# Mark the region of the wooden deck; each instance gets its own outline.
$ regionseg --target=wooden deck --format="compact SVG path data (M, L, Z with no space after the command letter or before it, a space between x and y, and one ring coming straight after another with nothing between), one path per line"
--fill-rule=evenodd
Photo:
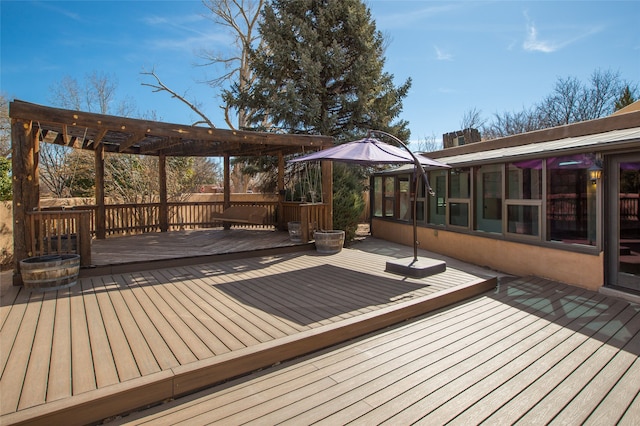
M277 252L296 251L313 248L312 244L293 243L286 232L271 229L247 228L238 227L227 230L221 228L175 231L163 233L152 233L114 237L101 240L92 240L92 258L93 268L81 270L82 276L86 276L152 269L177 265L181 266L225 259L240 258Z
M48 292L30 292L3 282L0 309L0 420L1 424L85 424L148 405L159 403L308 353L325 348L496 288L496 273L450 261L446 272L423 279L409 279L383 272L388 257L406 257L411 249L371 238L335 255L323 256L312 251L286 252L261 251L224 257L215 262L195 254L195 244L171 247L188 255L180 267L171 256L159 264L141 258L145 247L160 257L162 244L131 238L131 243L105 255L110 274L87 274L72 288ZM118 271L117 255L127 269L143 265L142 271Z
M539 279L529 278L503 283L498 289L394 327L230 382L117 420L113 424L193 425L210 424L312 424L401 425L418 423L427 425L512 424L534 425L541 424L640 425L640 306L579 289Z

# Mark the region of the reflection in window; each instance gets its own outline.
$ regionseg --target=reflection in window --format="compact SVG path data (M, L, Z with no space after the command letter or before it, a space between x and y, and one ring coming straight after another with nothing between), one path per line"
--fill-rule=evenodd
M475 176L476 194L476 229L487 232L502 233L502 166L498 165L486 165L476 168Z
M384 177L384 217L394 217L395 193L394 195L395 187L395 177Z
M508 199L529 200L533 199L537 200L542 198L542 160L532 160L508 164L507 175L508 175L507 184Z
M401 220L408 221L412 219L411 209L410 188L410 183L409 176L405 175L398 177L399 183L399 219Z
M471 178L470 168L457 168L451 170L450 177L450 187L449 198L470 198L470 176Z
M522 235L539 236L539 206L535 205L509 205L507 208L507 222L508 220L507 228L509 233L513 233Z
M468 227L469 223L469 203L459 203L451 202L449 206L450 210L450 215L449 220L451 225Z
M383 217L383 188L382 181L383 183L383 178L379 176L375 176L373 184L374 188L374 200L373 217Z
M446 221L446 185L447 171L436 171L429 174L429 179L432 184L432 188L436 194L428 197L429 215L428 220L430 224L444 225Z
M547 172L547 240L569 243L596 245L596 185L589 180L588 169L593 163L593 156L585 154L550 158L546 160Z

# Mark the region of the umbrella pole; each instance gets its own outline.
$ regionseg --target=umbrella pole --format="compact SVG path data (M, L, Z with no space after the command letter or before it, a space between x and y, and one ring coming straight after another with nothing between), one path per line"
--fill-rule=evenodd
M417 184L418 178L416 169L420 170L422 176L424 180L426 190L432 195L433 191L429 183L428 178L420 162L413 152L409 150L406 144L396 137L388 133L377 130L370 130L369 133L379 133L388 136L399 144L410 154L414 161L415 185L414 192L413 221L414 255L413 259L402 259L386 262L386 271L397 274L417 278L422 278L446 271L446 262L440 260L430 259L426 259L418 260L417 249L418 244L417 231Z
M418 243L417 228L417 200L418 180L417 171L414 166L414 173L413 204L413 244L414 262L418 262L418 255L417 251L419 242Z

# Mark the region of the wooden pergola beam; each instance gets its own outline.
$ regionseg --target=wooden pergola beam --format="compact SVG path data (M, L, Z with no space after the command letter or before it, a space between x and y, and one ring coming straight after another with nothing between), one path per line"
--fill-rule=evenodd
M209 145L213 156L221 156L229 152L224 149L232 150L247 145L272 146L276 153L278 148L290 148L287 152L292 152L302 147L318 149L333 145L333 138L319 135L301 135L205 128L106 115L86 112L74 111L48 107L16 100L11 103L9 115L13 118L34 121L44 130L62 132L65 145L69 142L74 130L77 138L83 135L95 140L99 135L106 151L134 154L144 153L158 156L159 150L153 151L153 145L160 139L169 139L176 138L185 143L194 142L198 144L214 142L228 144L234 143L239 145L225 145L222 154L219 146ZM163 155L174 156L187 156L191 153L176 149L167 151L163 150ZM86 149L92 149L97 143L84 143Z

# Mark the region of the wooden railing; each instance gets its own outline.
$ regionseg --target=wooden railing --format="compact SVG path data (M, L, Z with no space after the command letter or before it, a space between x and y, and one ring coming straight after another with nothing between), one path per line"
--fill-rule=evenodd
M91 211L56 210L58 211L36 211L28 213L28 227L30 245L27 250L30 257L58 254L79 254L81 267L91 265L91 236L90 225Z
M124 235L155 232L160 232L160 203L142 203L140 204L114 204L105 206L106 236ZM174 202L168 204L168 230L197 229L221 226L222 222L219 218L213 218L212 212L223 212L223 202ZM264 201L266 202L232 202L233 207L247 205L264 207L268 209L268 214L265 223L261 225L241 225L235 224L231 226L248 226L260 228L268 228L277 225L277 202ZM65 211L87 211L90 216L90 229L91 235L95 236L96 230L95 220L97 207L92 205L83 205L65 209ZM59 211L60 208L48 208L44 211Z
M306 242L312 239L314 230L332 229L332 224L328 223L328 217L327 215L328 205L323 203L318 203L310 204L304 203L284 202L282 205L283 223L294 222L301 222L302 241Z
M30 213L31 242L29 252L34 256L49 254L74 253L81 254L81 266L91 265L91 240L96 234L96 206L83 205L70 208L49 208ZM264 224L228 224L233 227L269 228L290 221L299 221L306 224L305 242L311 239L313 230L331 228L325 221L327 205L319 204L284 203L282 212L278 212L278 203L273 201L259 202L232 202L232 206L259 206L267 208L268 214ZM160 232L160 203L147 203L145 204L122 204L105 206L106 236L112 236L156 232ZM168 231L175 230L209 228L223 225L221 218L213 218L213 212L223 212L223 202L179 202L168 203Z

